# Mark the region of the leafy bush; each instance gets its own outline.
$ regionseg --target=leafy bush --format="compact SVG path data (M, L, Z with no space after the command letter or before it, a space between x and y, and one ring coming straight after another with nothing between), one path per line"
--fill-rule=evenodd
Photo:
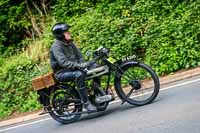
M6 65L0 67L0 88L1 94L0 101L1 99L0 106L0 118L4 117L14 112L23 112L33 110L39 108L40 106L37 101L37 93L33 91L31 81L31 79L35 77L36 76L46 73L49 71L49 64L41 63L34 61L28 60L27 57L22 54L15 57L9 60L4 62L5 64Z
M49 8L30 8L35 17L42 16L43 19L39 20L37 18L38 26L42 34L39 38L26 39L19 43L27 48L16 55L5 58L0 57L0 119L16 111L23 112L41 108L37 101L37 95L32 89L30 80L34 77L45 73L50 70L48 52L53 41L51 33L51 28L54 23L62 21L68 23L72 26L70 30L74 37L75 41L84 54L88 50L94 50L101 45L112 49L112 56L119 58L129 55L136 54L140 60L148 64L154 68L159 75L164 75L181 69L185 69L200 66L200 44L197 40L197 34L200 34L200 0L162 0L142 0L138 1L126 0L98 0L80 1L57 0L55 1L46 1L50 3ZM0 0L0 7L8 7L6 8L1 8L0 21L2 31L0 33L0 55L14 55L9 52L16 49L17 44L12 47L6 48L1 44L6 40L7 29L11 26L12 32L15 28L17 32L13 36L19 35L19 30L29 27L31 24L30 20L21 18L21 12L25 12L26 7L22 4L26 1L15 2L21 7L14 6L2 5ZM12 17L6 18L7 11L11 14L16 11L19 11ZM3 25L4 21L9 21L8 25ZM39 3L35 2L36 6L41 6ZM50 11L45 17L46 10ZM5 4L11 1L6 1ZM10 23L19 20L15 23ZM42 11L38 9L44 9Z
M60 21L66 21L65 19L67 18L67 20L71 17L73 16L77 16L86 12L92 8L93 8L96 3L95 0L90 0L86 1L82 0L75 0L71 1L67 0L56 0L56 2L54 6L53 7L53 15Z
M102 46L110 47L114 51L113 56L118 57L122 57L131 54L139 55L140 59L151 66L161 75L185 68L195 67L199 65L199 55L200 48L196 38L196 36L200 31L200 13L199 9L200 5L199 1L186 1L182 2L172 1L153 1L149 0L145 1L138 1L133 4L127 1L120 1L120 0L109 4L105 7L103 4L98 6L95 10L89 11L80 17L71 19L70 23L73 25L72 32L76 38L76 42L81 46L84 52L88 50L95 49L99 46L104 45Z

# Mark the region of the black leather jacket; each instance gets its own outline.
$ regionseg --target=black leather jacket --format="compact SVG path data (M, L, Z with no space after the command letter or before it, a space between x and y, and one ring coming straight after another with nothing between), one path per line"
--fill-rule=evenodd
M76 70L76 69L84 60L82 55L79 49L75 46L73 42L72 42L69 44L66 43L58 40L55 40L55 41L51 47L50 52L50 60L51 68L52 68L54 73L56 74L61 72L64 71L71 71Z

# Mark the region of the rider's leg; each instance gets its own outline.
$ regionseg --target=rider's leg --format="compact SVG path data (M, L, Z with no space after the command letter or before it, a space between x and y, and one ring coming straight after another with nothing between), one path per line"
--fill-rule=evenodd
M64 82L71 81L75 81L76 84L80 94L82 100L83 100L85 108L90 112L91 111L95 111L97 110L95 106L92 105L90 101L89 101L87 88L85 86L85 74L83 72L79 71L74 71L72 72L65 72L59 75L58 78L59 76L59 81Z
M101 78L99 77L95 77L94 79L93 77L92 87L95 89L101 87Z
M85 86L85 81L84 83L85 79L85 75L86 76L83 72L79 71L75 73L75 77L76 77L75 81L79 90L80 95L84 103L85 107L87 110L88 111L97 111L96 107L92 105L88 97L88 92L86 87Z

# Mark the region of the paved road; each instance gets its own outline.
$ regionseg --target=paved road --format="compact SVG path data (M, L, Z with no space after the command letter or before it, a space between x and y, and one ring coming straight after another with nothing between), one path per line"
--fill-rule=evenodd
M0 132L9 133L73 133L171 133L200 133L200 76L192 79L180 81L170 85L162 87L163 91L160 92L159 96L154 103L140 107L135 107L125 104L121 106L120 102L116 103L110 105L107 111L92 115L88 116L84 116L81 121L66 125L59 124L53 120L48 118L39 122L38 120L32 122L28 124L22 125L24 124L13 125L10 127L5 127L0 129Z

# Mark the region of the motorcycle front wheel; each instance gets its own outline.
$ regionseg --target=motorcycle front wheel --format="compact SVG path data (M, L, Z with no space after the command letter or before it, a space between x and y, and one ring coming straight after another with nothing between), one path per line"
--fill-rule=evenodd
M122 100L127 102L130 104L140 106L151 103L157 96L159 92L160 84L159 79L157 75L148 65L141 63L131 63L131 62L121 67L121 68L122 74L119 76L115 78L115 87L118 94Z

